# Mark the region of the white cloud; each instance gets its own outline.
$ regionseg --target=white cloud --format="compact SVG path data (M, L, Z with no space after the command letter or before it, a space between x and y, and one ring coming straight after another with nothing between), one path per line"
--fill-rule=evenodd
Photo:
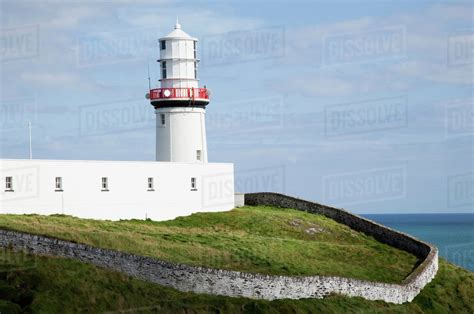
M468 0L465 4L436 4L432 6L428 13L430 15L435 16L439 19L450 20L472 20L474 17L474 6Z
M58 85L56 86L67 84L71 84L77 82L79 79L79 77L75 75L67 73L24 73L19 77L27 83L34 83L42 85Z
M56 28L58 29L75 27L80 24L84 20L90 18L98 17L100 15L100 11L93 7L95 6L81 7L70 5L72 6L67 6L54 10L53 16L42 24L46 27Z
M446 62L441 63L437 63L421 60L416 61L409 61L392 66L391 69L395 75L409 77L414 77L440 83L463 84L472 85L474 82L472 65L453 67L449 67Z
M348 95L355 93L404 90L413 86L421 80L439 83L456 84L473 84L473 64L459 67L448 67L447 45L448 37L453 31L453 25L472 25L473 13L473 4L466 3L465 5L435 5L424 12L398 14L390 16L370 17L325 24L301 27L287 30L287 51L288 57L280 62L283 66L299 67L303 70L291 74L281 79L272 79L268 85L274 90L285 93L300 93L311 96L335 96ZM390 56L363 63L356 62L343 64L321 66L324 41L326 37L335 35L361 33L374 30L382 30L387 27L399 27L405 30L406 56L395 58ZM314 71L308 71L309 67L314 67Z
M354 92L355 85L345 80L326 76L302 75L289 79L285 84L281 84L281 81L277 79L268 81L265 86L284 94L296 94L300 93L307 97L319 96L342 95L348 95Z
M171 31L176 21L177 17L184 30L192 28L192 35L197 35L223 33L231 31L251 29L257 28L263 26L263 21L260 19L236 16L229 14L223 14L218 11L213 11L206 9L197 9L194 7L165 7L154 10L145 7L139 8L119 8L117 11L117 17L121 20L134 27L159 27L160 31L164 33Z

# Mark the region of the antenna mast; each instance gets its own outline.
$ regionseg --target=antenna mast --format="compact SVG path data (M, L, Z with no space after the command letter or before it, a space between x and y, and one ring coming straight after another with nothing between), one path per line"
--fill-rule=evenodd
M32 159L32 131L31 122L29 119L28 123L29 137L29 159Z

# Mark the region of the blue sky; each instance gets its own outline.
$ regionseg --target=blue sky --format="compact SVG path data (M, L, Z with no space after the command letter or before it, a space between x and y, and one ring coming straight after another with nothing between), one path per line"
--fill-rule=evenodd
M154 113L144 97L148 87L147 68L149 64L153 85L158 84L157 39L171 31L177 16L185 32L199 38L200 81L212 90L212 100L207 111L209 161L234 162L236 170L236 189L242 191L278 191L363 213L474 212L473 140L474 130L473 97L473 6L471 2L387 1L295 1L230 2L120 1L114 2L2 1L0 17L2 31L0 39L1 83L0 158L28 158L27 120L33 122L33 153L36 159L154 160Z

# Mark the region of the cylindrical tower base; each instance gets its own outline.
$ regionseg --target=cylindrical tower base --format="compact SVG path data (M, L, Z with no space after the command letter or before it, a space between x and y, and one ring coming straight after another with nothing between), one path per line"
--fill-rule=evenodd
M195 162L208 163L205 121L205 109L193 107L164 107L155 109L156 119L156 161L184 162Z

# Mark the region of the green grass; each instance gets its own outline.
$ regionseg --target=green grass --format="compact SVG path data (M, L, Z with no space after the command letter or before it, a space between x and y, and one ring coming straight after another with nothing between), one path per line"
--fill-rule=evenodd
M201 213L164 222L143 221L133 220L116 222L79 219L74 217L58 215L49 216L29 215L0 215L0 228L9 229L50 236L100 247L113 249L185 264L250 272L285 275L329 275L349 277L375 281L400 282L411 272L418 262L416 257L408 253L383 244L370 237L355 231L326 217L283 208L263 207L244 207L221 213ZM307 233L312 230L317 232Z
M441 260L439 272L434 280L410 303L398 305L340 296L330 296L321 300L315 299L293 300L261 301L239 298L232 298L179 292L172 289L134 279L119 273L113 272L90 265L67 259L34 256L3 250L0 255L0 313L72 313L83 312L96 313L110 311L133 313L313 313L474 313L474 274Z

